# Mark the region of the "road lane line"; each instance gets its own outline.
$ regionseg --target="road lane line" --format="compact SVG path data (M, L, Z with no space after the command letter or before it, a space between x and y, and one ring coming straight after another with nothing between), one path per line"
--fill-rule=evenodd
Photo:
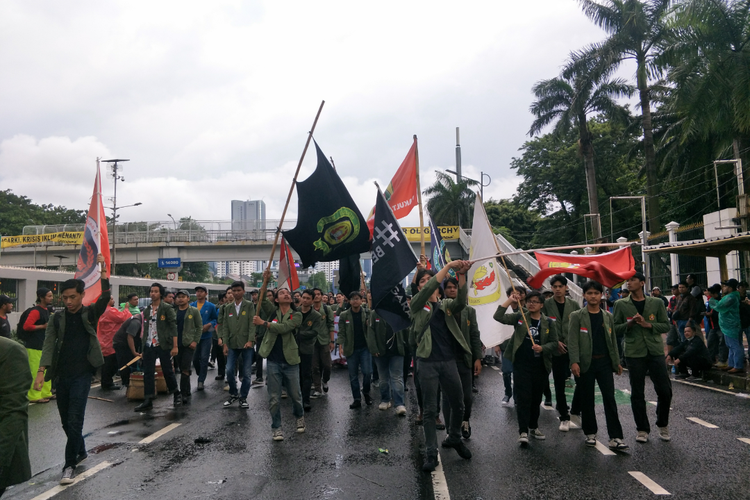
M493 365L493 366L490 367L496 371L500 371L500 367L499 369L498 367Z
M739 440L744 443L749 444L750 444L750 438L736 438Z
M672 495L668 491L663 488L647 476L641 472L635 471L629 471L629 474L637 480L643 485L647 488L653 493L657 495Z
M431 476L433 488L434 498L436 500L450 500L450 496L446 478L442 466L442 458L438 452L439 461L438 459L438 464L435 470L431 472Z
M105 461L83 472L75 477L73 483L69 485L59 485L33 498L32 500L47 500L83 480L110 466L110 462Z
M617 454L608 448L610 447L604 445L604 444L597 440L596 443L596 449L602 454L606 456L612 456Z
M145 438L141 440L138 444L146 444L150 443L181 425L180 423L173 423Z
M715 425L701 419L694 417L687 417L687 421L688 420L701 425L707 428L713 429L717 429L719 427Z
M550 406L547 406L542 403L541 405L544 410L551 411L555 411L554 407Z
M672 381L678 383L692 386L710 390L731 395L738 396L738 393L726 390L720 389L699 384L682 380L677 379L673 379Z

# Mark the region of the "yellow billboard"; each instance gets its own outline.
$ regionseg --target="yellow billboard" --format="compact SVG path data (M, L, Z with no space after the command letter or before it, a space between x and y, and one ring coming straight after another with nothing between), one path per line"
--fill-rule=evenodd
M49 242L55 242L72 245L80 245L83 240L84 232L59 232L36 235L3 236L0 240L0 248L5 248L23 245L44 243Z
M421 236L423 230L426 238L424 240L429 242L430 236L430 227L425 227L421 228L421 232L419 227L402 227L402 228L408 240L414 242L421 241ZM460 230L459 226L439 226L438 229L439 230L443 240L459 240Z

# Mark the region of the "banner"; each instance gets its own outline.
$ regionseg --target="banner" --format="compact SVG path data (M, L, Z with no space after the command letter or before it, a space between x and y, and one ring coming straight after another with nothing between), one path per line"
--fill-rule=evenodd
M422 228L420 232L420 227L403 227L402 229L408 240L408 241L417 242L421 241L421 232L424 230L426 240L431 234L430 226ZM460 226L439 226L440 235L443 240L458 240L460 235Z
M570 273L586 277L596 281L607 287L612 287L632 277L635 272L635 264L630 245L617 250L601 254L591 255L573 255L539 251L534 252L540 268L539 272L529 279L528 284L534 288L540 288L547 277L563 273Z
M0 248L5 248L23 245L53 242L72 245L80 245L83 240L84 232L58 232L35 235L3 236L0 240Z

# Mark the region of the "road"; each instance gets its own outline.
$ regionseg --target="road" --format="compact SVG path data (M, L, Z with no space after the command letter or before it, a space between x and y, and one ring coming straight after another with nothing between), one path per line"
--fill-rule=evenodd
M7 491L3 498L31 499L54 498L58 500L172 498L229 499L445 499L651 499L660 486L674 498L727 499L750 498L750 418L750 399L675 382L670 426L672 441L664 444L652 430L650 443L635 443L635 428L627 397L618 407L630 453L608 454L584 445L582 431L558 432L557 412L543 409L540 424L548 439L531 443L528 449L518 448L515 409L501 407L502 381L501 372L486 368L479 380L472 421L473 435L467 444L475 456L466 462L452 450L441 450L441 466L434 474L421 473L423 438L421 428L413 423L417 413L416 397L411 380L407 397L408 416L404 418L377 409L378 393L374 387L375 405L351 411L347 370L334 369L329 396L313 402L313 411L306 416L307 432L295 434L290 400L281 401L285 441L272 442L266 389L250 389L250 410L221 408L227 394L210 372L205 392L194 393L191 406L172 408L171 397L159 397L152 412L138 415L122 391L108 392L92 387L91 396L114 399L113 403L90 399L84 428L89 458L76 472L85 477L69 487L58 487L65 441L54 402L29 407L30 451L34 478ZM598 405L599 443L608 443L602 407ZM618 389L628 393L627 375L615 378ZM653 389L647 385L647 399L655 400ZM651 421L655 420L655 407L649 406ZM688 420L694 417L717 428ZM631 474L640 476L653 490Z

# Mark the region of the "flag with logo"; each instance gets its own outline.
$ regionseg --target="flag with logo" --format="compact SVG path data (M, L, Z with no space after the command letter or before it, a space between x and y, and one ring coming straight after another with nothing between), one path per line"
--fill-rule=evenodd
M635 264L630 245L617 250L595 255L572 255L538 251L534 253L541 269L528 281L529 285L535 288L540 288L547 277L562 273L569 273L579 275L596 281L607 287L612 288L633 276L635 272Z
M417 142L415 137L413 144L402 163L383 194L393 212L396 219L400 219L407 216L418 203L417 176ZM368 217L367 223L371 236L373 232L375 207L374 206Z
M75 278L83 281L85 285L85 295L83 299L83 305L93 304L102 294L100 266L96 262L98 254L103 254L108 276L110 268L110 253L106 219L102 203L100 171L97 163L97 170L92 198L86 220L83 240L76 265Z
M430 230L431 256L430 261L432 269L436 272L440 271L451 259L450 255L443 240L438 227L434 223L434 221L430 218L429 226ZM450 268L449 273L450 277L456 278L456 274L454 270Z
M280 255L278 277L279 288L286 288L292 291L299 289L299 281L296 266L291 251L284 238L282 236L282 241Z
M287 241L300 257L303 268L311 267L317 262L335 261L353 254L358 254L369 251L370 245L366 222L339 176L315 142L318 163L315 172L305 180L296 182L298 194L298 218L296 228L282 232Z
M513 326L500 324L493 318L498 306L508 299L505 290L511 285L504 270L495 257L474 262L467 274L467 280L469 284L468 297L468 304L476 309L477 321L482 342L487 348L496 346L512 336L513 332ZM470 255L471 260L497 254L498 250L495 238L480 197L477 193L474 209Z
M372 248L371 252L373 265L371 284L371 288L373 308L390 326L394 332L408 328L410 324L409 306L406 299L406 293L401 282L416 266L418 259L400 227L396 218L382 192L378 191L374 218Z

